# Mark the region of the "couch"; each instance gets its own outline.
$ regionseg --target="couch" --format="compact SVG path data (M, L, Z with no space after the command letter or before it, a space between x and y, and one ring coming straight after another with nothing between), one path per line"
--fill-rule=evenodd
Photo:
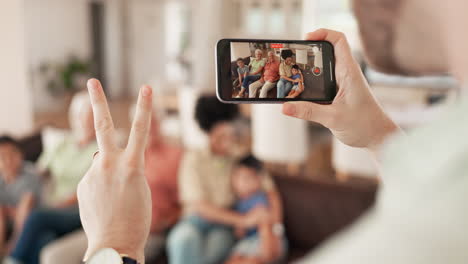
M281 195L284 208L284 222L289 243L288 263L301 257L312 250L335 233L341 230L350 224L355 220L374 203L377 186L376 181L364 180L356 180L352 179L347 182L342 183L332 179L304 179L296 177L287 177L275 174L274 179Z

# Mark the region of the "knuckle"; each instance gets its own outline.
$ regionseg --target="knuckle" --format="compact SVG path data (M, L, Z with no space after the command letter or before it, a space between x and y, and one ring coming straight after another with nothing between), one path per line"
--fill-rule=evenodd
M312 108L312 107L305 105L301 107L302 111L299 112L299 117L303 119L309 120L310 121L314 121L313 115L314 117L314 112Z
M143 160L139 158L135 157L130 157L126 159L125 163L126 167L130 169L131 170L138 170L142 168L143 166ZM135 155L131 155L129 156L133 156Z
M96 126L96 130L99 131L104 132L109 131L111 130L113 126L112 121L110 117L102 117L101 119L97 120L95 126Z
M133 127L134 131L138 133L144 133L148 130L148 126L147 122L141 121L142 120L138 121L135 121Z
M342 32L340 31L338 31L336 32L338 37L345 40L347 39L346 35Z

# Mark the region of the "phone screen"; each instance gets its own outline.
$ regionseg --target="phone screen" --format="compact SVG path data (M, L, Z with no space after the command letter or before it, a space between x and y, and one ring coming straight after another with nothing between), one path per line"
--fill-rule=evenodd
M217 67L217 94L219 99L224 102L234 103L279 102L300 100L326 103L330 103L336 95L336 84L334 74L334 56L333 47L329 42L323 41L261 40L223 39L218 42L216 50Z

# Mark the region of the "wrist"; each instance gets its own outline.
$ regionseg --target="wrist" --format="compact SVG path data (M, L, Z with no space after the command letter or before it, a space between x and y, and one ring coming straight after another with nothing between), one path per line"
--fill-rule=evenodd
M111 248L118 252L119 254L130 257L130 258L134 259L140 264L144 264L144 249L142 248L138 248L132 247L132 245L127 246L123 246L119 244L113 243L107 243L104 242L100 243L95 246L89 245L84 258L84 261L88 261L90 257L92 257L95 253L104 248Z
M377 118L384 121L378 123L379 125L375 127L375 133L373 139L369 144L366 148L372 152L376 153L379 151L380 147L385 141L389 136L399 131L401 131L401 128L386 114L382 111L381 116Z

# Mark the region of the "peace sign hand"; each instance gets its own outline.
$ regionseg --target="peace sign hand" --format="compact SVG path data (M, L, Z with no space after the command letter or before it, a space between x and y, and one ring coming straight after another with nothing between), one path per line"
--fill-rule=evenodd
M87 84L93 110L96 135L99 151L90 168L79 184L78 189L78 197L81 221L88 240L88 248L85 256L85 260L96 251L102 248L113 248L122 254L126 254L144 264L144 247L150 230L151 216L151 200L150 191L144 175L144 153L150 125L152 101L152 89L148 86L143 86L140 90L135 117L133 122L127 147L123 150L117 146L115 138L115 131L105 94L99 81L95 79L90 79Z

